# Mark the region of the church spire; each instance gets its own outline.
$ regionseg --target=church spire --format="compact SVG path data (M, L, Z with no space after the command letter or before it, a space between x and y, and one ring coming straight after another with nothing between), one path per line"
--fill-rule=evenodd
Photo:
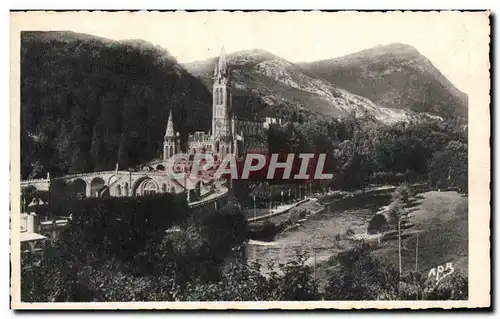
M225 49L224 46L222 46L221 51L219 57L218 65L216 67L220 73L221 75L225 75L226 73L227 66L226 61Z
M172 109L171 107L169 114L166 131L165 136L168 137L174 137L175 135L173 126L173 122Z

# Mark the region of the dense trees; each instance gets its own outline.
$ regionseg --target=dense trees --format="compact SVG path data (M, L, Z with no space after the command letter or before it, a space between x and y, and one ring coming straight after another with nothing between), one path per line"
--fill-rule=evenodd
M270 147L271 151L306 152L325 152L328 156L327 170L335 175L331 185L337 188L361 188L371 183L378 184L400 184L404 182L430 181L433 186L442 185L458 187L464 192L467 181L467 132L460 120L444 122L439 120L427 119L414 120L407 123L383 124L369 117L360 118L353 115L339 119L327 119L311 115L302 114L304 123L300 125L293 123L281 127L272 127L269 132Z
M373 256L371 247L364 244L331 257L326 287L321 291L308 256L297 252L296 258L275 267L269 264L271 271L265 275L261 272L262 264L247 264L243 245L247 238L247 223L238 204L231 203L218 210L205 207L204 211L188 211L183 199L161 196L155 196L137 201L116 198L104 199L70 200L73 217L58 241L44 250L41 256L36 253L23 254L21 262L21 299L27 302L41 302L140 301L169 301L230 300L241 301L274 300L354 300L399 299L419 300L424 299L465 299L467 295L467 278L460 274L447 277L438 285L417 273L406 274L401 279L394 267ZM406 193L402 187L396 195Z
M467 192L468 190L468 168L467 164L468 158L467 144L457 141L450 141L443 150L441 150L433 154L432 158L429 165L429 179L431 184L437 188L446 187L457 187L460 191Z
M331 273L330 279L325 291L325 299L330 300L450 300L466 300L468 295L468 284L467 277L460 273L456 272L445 278L438 284L420 273L414 272L404 274L400 277L399 273L395 267L385 263L371 253L372 249L368 245L363 244L348 251L340 253L329 262L337 265Z
M418 273L409 273L400 278L396 269L374 256L370 247L364 244L332 257L328 263L332 268L328 274L328 281L324 289L320 290L311 266L306 262L309 256L298 253L295 259L279 265L275 270L263 276L260 263L248 264L244 258L238 256L223 260L208 258L211 250L200 244L203 240L196 231L179 230L168 235L158 244L145 248L132 262L124 262L113 258L101 260L91 253L84 256L62 256L58 249L48 248L41 261L35 262L32 255L24 255L22 262L23 277L21 283L22 300L30 302L65 301L80 302L101 301L283 301L332 300L449 300L462 300L467 298L468 282L463 274L455 273L443 279L439 284Z

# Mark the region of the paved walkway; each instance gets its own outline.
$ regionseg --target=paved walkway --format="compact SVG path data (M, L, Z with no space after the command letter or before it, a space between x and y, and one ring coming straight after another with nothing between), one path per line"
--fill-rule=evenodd
M293 208L311 200L311 198L306 198L302 200L293 204L283 205L277 207L270 210L271 211L267 210L268 214L262 214L258 216L252 218L248 218L248 222L253 222L263 220L279 215L286 213Z
M227 196L228 192L228 188L221 186L220 191L218 192L216 192L198 201L194 202L190 202L189 205L191 207L202 205L205 203L208 203L212 201L216 200L225 196Z

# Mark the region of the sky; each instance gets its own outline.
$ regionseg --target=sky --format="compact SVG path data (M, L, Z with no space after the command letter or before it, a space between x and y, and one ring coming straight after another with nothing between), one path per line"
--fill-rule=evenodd
M459 13L364 13L349 12L323 13L318 12L260 13L199 12L193 13L178 12L162 13L141 12L137 13L54 13L48 17L47 14L22 20L22 30L67 30L95 35L117 40L130 39L142 39L165 48L181 63L206 59L218 55L223 44L227 53L256 48L266 50L293 62L305 62L338 57L379 45L394 43L404 43L412 46L425 56L459 89L466 93L470 78L471 68L469 54L474 48L477 37L477 21Z

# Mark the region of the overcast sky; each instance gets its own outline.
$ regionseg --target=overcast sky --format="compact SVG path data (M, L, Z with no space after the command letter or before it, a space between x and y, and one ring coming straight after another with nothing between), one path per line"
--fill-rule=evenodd
M180 63L204 59L218 55L223 44L227 52L257 48L267 50L293 62L318 60L338 57L374 46L398 42L411 45L427 58L458 88L467 93L470 66L469 59L469 51L475 47L474 27L478 24L466 16L454 13L436 14L375 13L362 15L354 12L334 13L233 13L223 12L201 13L158 13L154 14L144 12L136 14L98 13L86 14L55 13L47 19L28 19L23 22L23 30L70 30L115 39L143 39L166 48Z

